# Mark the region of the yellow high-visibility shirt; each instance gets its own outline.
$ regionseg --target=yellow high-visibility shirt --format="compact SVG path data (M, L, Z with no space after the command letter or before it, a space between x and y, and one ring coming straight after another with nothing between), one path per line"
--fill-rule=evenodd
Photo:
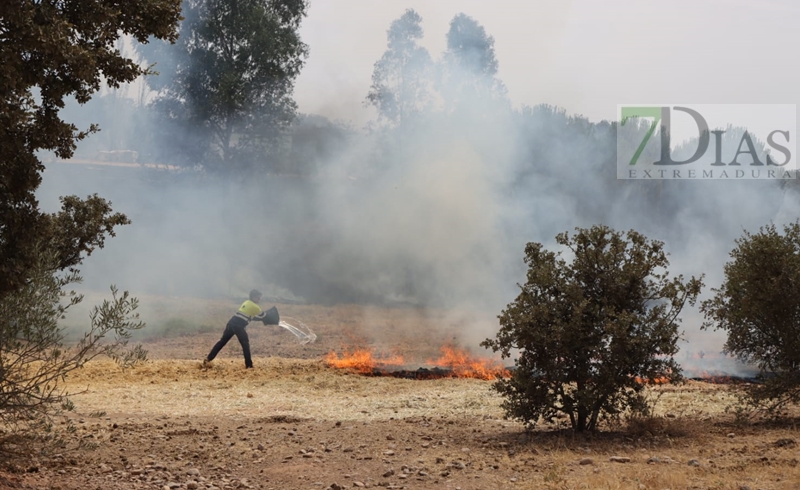
M247 299L239 308L238 312L241 313L250 318L254 317L262 312L261 308L255 303Z

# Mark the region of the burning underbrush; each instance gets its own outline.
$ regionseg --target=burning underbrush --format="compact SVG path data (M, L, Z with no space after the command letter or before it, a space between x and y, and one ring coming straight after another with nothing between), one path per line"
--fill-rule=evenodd
M407 361L403 355L395 353L385 354L376 352L374 348L363 348L345 349L340 355L332 351L324 359L329 368L344 369L363 375L372 376L386 376L415 379L466 378L489 380L510 376L509 370L496 360L476 356L462 349L452 346L443 346L440 350L440 356L435 359L428 359L421 364Z
M408 360L403 354L380 352L371 347L346 348L339 354L333 351L329 352L324 358L325 364L331 368L347 370L364 376L384 376L413 379L470 378L474 379L491 380L510 377L512 369L504 366L497 360L476 356L465 350L454 346L443 346L440 350L440 356L435 359L428 359L423 362ZM717 372L698 372L691 369L686 378L690 380L716 384L735 384L759 382L754 377L745 377ZM651 385L664 385L670 383L669 378L646 379L636 377L640 383Z

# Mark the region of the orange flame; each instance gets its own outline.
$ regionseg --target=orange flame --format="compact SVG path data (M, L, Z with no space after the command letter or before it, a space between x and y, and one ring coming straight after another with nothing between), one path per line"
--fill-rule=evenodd
M637 383L644 384L653 384L658 385L663 384L667 384L670 382L668 377L660 377L651 379L647 378L643 378L636 376L634 378Z
M426 361L426 366L434 368L432 372L424 374L421 379L444 377L470 378L488 380L492 380L502 377L510 377L510 372L498 362L488 359L475 357L463 350L450 346L443 346L441 350L441 355L438 359ZM327 365L334 368L351 370L359 374L372 375L394 375L398 372L391 369L401 367L406 363L402 355L395 355L376 357L372 349L362 348L358 348L351 350L347 350L340 356L331 351L325 358Z
M455 377L483 379L484 380L491 380L502 377L510 377L510 372L498 362L488 359L474 357L464 350L449 346L444 346L440 349L442 354L437 360L429 360L428 363L437 366L443 366L452 370Z
M690 378L692 379L715 384L734 384L739 383L746 379L727 374L715 372L704 371L699 372Z
M362 374L373 374L375 370L391 366L403 365L404 361L402 356L394 355L388 357L377 359L373 356L372 350L360 348L351 352L345 351L340 358L335 352L331 352L325 357L325 362L331 367L342 369L349 369Z

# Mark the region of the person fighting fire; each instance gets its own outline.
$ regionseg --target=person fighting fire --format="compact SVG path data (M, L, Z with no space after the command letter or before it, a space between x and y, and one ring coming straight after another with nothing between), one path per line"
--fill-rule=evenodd
M275 306L269 310L262 311L258 304L262 295L258 290L253 289L249 295L249 299L244 302L228 322L220 340L215 344L206 358L203 362L203 366L208 366L231 338L235 335L242 347L246 368L253 368L248 335L245 329L251 321L261 321L265 324L278 324L279 315Z

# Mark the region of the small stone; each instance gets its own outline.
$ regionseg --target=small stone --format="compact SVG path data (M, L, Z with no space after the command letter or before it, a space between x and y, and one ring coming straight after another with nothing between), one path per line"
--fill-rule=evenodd
M735 433L728 433L727 436L729 438L733 438L735 437Z
M465 453L471 452L470 451L470 449L466 447L465 447L460 450Z
M590 465L594 464L593 460L590 458L582 458L579 462L580 465Z
M354 481L353 484L354 487L363 488L365 487L365 484L363 482L359 481Z
M259 451L263 451L265 448L265 446L261 443L260 442L257 446L257 448Z
M187 471L187 475L192 476L198 476L200 475L200 471L196 468L192 468L188 470Z
M382 477L387 478L392 476L396 473L395 472L393 469L390 469L384 473L383 473Z
M700 466L700 462L696 459L692 459L688 461L688 465L691 466L697 467Z
M463 462L457 461L455 461L451 463L451 467L455 468L456 469L462 470L466 468L466 466Z
M386 436L386 439L391 441L396 439L395 438L393 435L390 434Z
M387 450L382 454L389 456L393 455L396 453L392 450Z
M661 463L661 462L660 458L656 457L652 457L647 460L647 464L657 464Z
M517 478L515 477L513 477L509 479L511 480L509 481L513 482L517 482Z
M616 456L612 456L610 459L611 462L620 463L628 463L632 460L628 457Z
M746 485L743 485L739 487L739 490L751 490L751 487L750 487Z
M197 490L199 487L198 483L193 481L189 481L186 486L188 490Z

